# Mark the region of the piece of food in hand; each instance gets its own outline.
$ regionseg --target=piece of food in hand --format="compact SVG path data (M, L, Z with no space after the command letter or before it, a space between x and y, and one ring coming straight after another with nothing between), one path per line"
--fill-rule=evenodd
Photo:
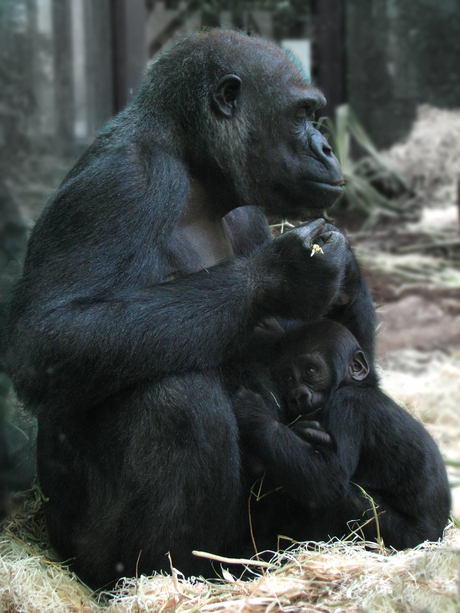
M312 244L311 247L311 257L318 253L324 254L324 253L321 247L317 244Z

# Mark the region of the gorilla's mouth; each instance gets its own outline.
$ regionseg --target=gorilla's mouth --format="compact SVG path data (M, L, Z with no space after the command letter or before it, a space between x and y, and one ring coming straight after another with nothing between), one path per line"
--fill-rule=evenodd
M335 183L326 183L310 180L305 182L308 193L308 200L307 207L318 209L330 208L344 192L345 184L345 180L340 179L340 181Z
M313 181L309 181L309 183L316 185L318 188L326 191L330 191L334 193L341 194L343 193L345 186L345 182L343 179L341 182L335 183L328 183Z

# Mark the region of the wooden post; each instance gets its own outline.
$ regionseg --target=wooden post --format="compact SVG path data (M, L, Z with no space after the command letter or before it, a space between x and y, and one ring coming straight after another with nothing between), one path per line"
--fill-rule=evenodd
M113 59L114 64L114 89L115 111L119 111L128 103L135 93L139 84L142 73L145 68L147 59L146 38L146 11L145 0L112 0Z
M346 11L346 0L314 0L312 4L313 20L313 79L315 84L321 88L327 99L328 104L322 114L333 117L335 108L347 101L346 83L345 23Z
M64 155L72 155L74 151L75 134L74 129L74 103L72 71L71 24L71 9L69 0L53 0L52 6L54 46L55 101L56 115L56 133L58 137L55 143Z
M459 234L460 232L460 175L457 180L457 202L458 212L459 230Z

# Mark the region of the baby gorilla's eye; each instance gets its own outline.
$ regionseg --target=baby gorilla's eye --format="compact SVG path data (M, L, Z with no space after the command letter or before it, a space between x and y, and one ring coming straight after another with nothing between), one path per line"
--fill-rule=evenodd
M317 367L313 365L309 365L304 368L303 373L305 377L310 377L316 374L318 371Z

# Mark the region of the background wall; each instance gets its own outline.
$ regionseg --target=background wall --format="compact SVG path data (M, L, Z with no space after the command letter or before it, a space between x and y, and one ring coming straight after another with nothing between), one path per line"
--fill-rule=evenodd
M417 105L425 103L442 108L460 108L460 0L419 0L415 2L406 2L399 0L347 0L346 35L347 81L348 101L379 148L386 148L408 134L416 114Z

